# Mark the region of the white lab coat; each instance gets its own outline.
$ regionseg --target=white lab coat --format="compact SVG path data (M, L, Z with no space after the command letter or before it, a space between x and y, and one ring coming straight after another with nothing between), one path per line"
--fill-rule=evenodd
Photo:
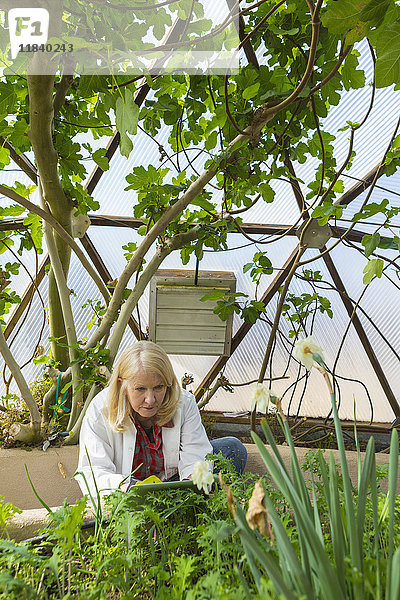
M96 500L96 492L93 476L95 478L98 490L106 494L116 490L120 484L131 472L136 439L136 429L133 423L128 429L121 433L111 429L107 416L108 412L107 404L108 388L104 388L92 401L87 410L81 426L78 471L85 475L88 486L80 474L76 478L84 494L88 493L88 488ZM192 474L194 463L204 459L207 454L212 452L212 447L207 437L194 396L186 390L181 389L178 409L172 419L174 424L172 428L162 427L162 432L164 463L164 473L162 478L166 480L178 472L181 480Z

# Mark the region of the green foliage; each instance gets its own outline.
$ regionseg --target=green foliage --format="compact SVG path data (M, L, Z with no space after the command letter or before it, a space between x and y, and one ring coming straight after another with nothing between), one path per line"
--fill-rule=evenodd
M57 524L55 528L51 533L50 538L57 540L57 544L66 551L70 551L74 538L79 533L78 526L82 524L84 515L86 508L86 499L82 498L77 504L70 506L66 505L59 513L52 516L52 520L56 522ZM60 518L60 513L62 514L62 518Z
M242 562L242 551L232 518L228 510L224 490L217 489L210 497L188 490L174 490L149 493L144 497L133 490L127 494L117 492L108 498L109 522L102 525L95 531L84 534L79 527L82 523L85 506L84 499L72 507L66 504L50 515L51 521L46 541L31 547L11 542L0 542L0 571L12 567L8 577L0 578L0 598L5 598L24 586L36 588L41 580L41 597L53 600L68 597L97 598L117 597L170 599L223 598L241 600L246 597L239 578L231 566L239 564L242 573L248 580L250 572ZM255 479L251 474L238 477L227 459L213 457L226 471L225 479L230 482L236 497L245 504L250 496Z
M52 384L52 380L48 378L44 377L34 381L30 383L29 387L34 398L38 405L38 406L42 406L43 402L43 398L47 391L51 388Z
M364 21L370 21L375 27L379 27L382 23L385 16L386 12L391 4L392 4L391 0L370 0L363 6L360 17Z
M78 391L84 386L97 385L104 386L107 382L105 377L98 368L108 365L109 360L109 349L102 347L101 342L97 343L95 347L86 350L82 347L84 342L78 342L73 345L75 353L75 358L70 364L80 364L81 381L77 383L76 391ZM56 361L52 358L51 354L43 354L33 360L34 364L48 364L53 366L57 366ZM100 317L98 312L102 312L101 303L88 300L87 305L95 304L95 313L91 320L87 325L89 329L94 325L93 321ZM63 395L72 386L73 382L69 380L59 392ZM58 339L58 344L62 347L69 347Z
M328 223L329 219L332 217L339 219L341 218L343 211L343 207L338 205L334 205L331 201L325 201L322 205L315 208L312 213L312 217L318 219L318 223L322 226Z
M124 256L128 262L131 258L132 258L137 248L137 244L133 242L129 242L129 243L121 247L124 251L125 249Z
M400 572L394 573L400 552L399 526L396 522L396 508L398 504L396 493L398 462L398 431L393 430L390 453L387 497L380 491L376 472L374 441L370 438L362 467L360 457L357 486L353 487L349 474L342 433L334 395L332 394L332 407L340 459L340 475L331 452L328 463L320 452L308 458L308 466L313 475L310 490L306 486L287 423L282 425L291 453L291 475L284 463L267 422L262 425L270 449L269 453L258 436L253 433L253 438L278 490L284 497L295 524L297 544L283 522L267 491L264 501L274 534L273 544L251 529L246 521L244 512L238 504L236 521L249 565L257 588L261 592L263 579L270 579L275 590L287 599L313 598L322 600L391 598L393 593L399 589ZM381 503L388 508L387 525L383 526L386 515Z
M368 258L376 249L379 245L380 241L380 236L378 232L375 232L375 233L371 235L368 234L362 237L362 243L365 248L365 256Z
M133 95L130 89L126 86L117 99L115 105L116 121L116 125L121 137L120 144L120 150L122 155L128 157L133 147L133 143L127 134L135 135L137 131L139 109L137 105L134 101Z
M203 302L209 300L216 302L213 312L219 316L221 320L226 321L230 315L239 314L244 321L252 323L256 322L260 315L266 311L264 303L256 300L252 300L240 301L241 298L248 298L248 295L241 292L224 292L214 291L207 294L200 299Z
M93 153L92 157L93 159L96 163L103 171L107 171L109 168L109 163L108 159L106 155L106 150L102 148L100 148Z
M93 383L97 385L99 384L104 386L106 382L104 375L101 375L98 370L100 366L104 366L108 364L109 356L109 349L103 348L99 342L94 348L84 349L82 347L79 343L74 346L75 352L75 360L70 364L79 363L82 380L81 385L87 385ZM63 394L71 384L67 384L61 391Z
M19 508L15 507L11 502L4 502L4 496L0 494L0 539L8 536L7 530L7 526L8 522L14 515L23 512Z
M244 273L250 271L250 275L253 281L259 285L262 275L267 275L272 274L273 270L272 264L265 252L256 252L253 258L253 262L245 264L243 268Z
M244 2L244 31L261 57L260 69L243 61L238 72L227 75L173 73L145 77L151 91L138 107L145 84L124 72L126 53L140 49L149 30L157 41L163 39L175 17L196 16L197 21L188 23L183 38L197 41L195 49L232 48L234 27L200 43L198 37L213 27L203 14L199 3L185 0L153 12L136 9L137 19L127 19L126 11L105 6L99 11L73 0L65 23L66 39L78 48L92 48L94 58L105 48L107 34L120 51L121 69L120 75L76 75L60 96L66 79L57 74L48 101L63 99L50 124L59 180L68 208L78 214L97 210L100 204L86 191L87 161L105 171L110 169L105 144L98 141L118 130L122 156L129 157L138 127L158 150L158 157L149 163L130 165L126 174L126 201L135 217L144 221L138 233L144 236L191 188L191 201L166 222L151 246L166 249L181 235L196 229L197 238L178 247L183 266L194 256L201 261L206 250L227 250L229 233L241 231L241 219L257 201L273 215L281 197L275 194L276 181L298 181L306 191L305 207L321 225L345 216L346 207L335 202L345 189L336 156L336 136L326 128L328 112L341 101L344 92L365 87L366 80L359 47L350 49L342 63L343 51L357 40L369 41L376 55L375 79L378 87L399 85L399 38L400 6L395 0L324 0L311 78L294 101L275 113L259 132L256 126L260 115L289 97L303 79L311 51L312 23L309 3L290 0L281 4ZM8 144L20 155L32 150L30 126L31 93L26 78L12 73L11 69L0 77L0 122L3 141L0 145L0 168L10 169L12 156ZM256 295L263 275L271 275L276 266L264 252L258 251L245 267L256 287L254 298L241 294L214 297L216 313L225 321L232 314L253 324L266 310ZM23 230L0 232L0 253L15 250L23 263L24 252L42 252L43 225L39 217L9 200L9 206L0 209L0 219L23 218ZM398 210L385 200L379 203L369 202L354 216L354 221L372 219L378 212L383 224L368 230L363 242L367 259L378 248L396 248L400 242L389 227ZM331 317L330 301L313 291L287 303L295 308L287 313L296 330L303 319L317 311ZM19 268L11 261L0 269L0 322L4 328L6 315L20 300L12 285ZM400 163L398 138L387 154L383 169L386 176L394 173ZM85 360L77 346L76 353L89 382L98 381L89 364L103 361L96 350ZM102 321L107 308L94 298L88 326L93 334ZM366 285L383 273L381 259L371 259L363 272ZM309 160L314 170L308 181L300 181L289 167L289 158L295 169ZM29 199L37 186L16 181L11 189ZM122 300L111 304L116 309L107 321L111 328L129 292L125 291ZM255 135L244 136L232 147L231 143L241 130L255 125ZM204 167L216 175L205 188L200 177ZM132 241L123 248L128 261L139 250ZM353 133L361 124L342 119ZM351 166L355 153L356 143L343 168ZM149 259L140 255L138 270ZM84 22L84 39L77 33ZM74 8L84 12L82 22ZM1 24L0 35L9 33ZM50 314L56 304L48 303ZM52 360L44 355L37 361Z
M378 58L376 66L376 83L378 87L385 87L391 84L398 84L400 80L400 61L399 57L400 53L400 20L386 27L386 35L378 38L377 49Z
M382 259L376 259L378 258L369 260L363 270L364 275L363 279L363 283L366 285L370 284L375 275L378 279L382 276L384 263Z
M359 69L357 69L358 65L358 59L359 53L354 51L347 56L342 69L341 74L343 81L344 88L347 90L352 89L362 88L365 84L365 75L363 71Z
M0 296L0 325L5 328L6 323L2 316L8 314L12 306L21 302L20 298L14 291L9 288L6 288L1 291Z
M325 313L329 318L333 319L333 313L329 299L315 292L313 293L303 293L299 296L292 293L287 294L285 303L282 309L282 313L290 323L298 325L293 329L289 329L289 337L297 337L299 329L304 329L307 318L313 315L317 312L324 314Z
M90 299L88 299L85 304L82 305L82 309L89 307L93 310L92 315L90 319L86 325L89 330L96 326L100 324L102 316L106 313L106 308L98 299L97 301Z
M322 22L332 33L341 33L350 29L347 39L347 43L353 43L362 39L367 34L368 28L367 22L364 20L366 13L362 13L366 3L362 0L338 0L337 2L331 3L328 9L322 14Z
M385 199L380 203L370 202L366 204L363 208L361 212L355 213L352 220L356 222L363 219L367 219L377 214L382 214L385 218L384 227L387 228L390 223L390 221L394 216L398 215L400 211L399 207L389 205L389 200Z
M238 477L230 461L219 455L208 456L223 473L223 477L236 500L237 515L235 523L228 509L225 491L217 487L209 497L191 490L164 490L143 495L135 487L127 494L118 491L107 498L108 522L103 522L100 514L94 531L85 533L80 530L85 509L85 499L73 506L66 504L50 515L51 521L46 540L31 546L0 539L0 598L8 598L25 590L28 597L55 600L69 597L101 599L113 597L194 600L243 600L247 598L279 600L330 599L336 593L338 599L359 599L391 598L398 585L399 574L396 570L400 543L400 498L395 495L398 439L394 433L388 474L376 468L371 441L357 486L350 485L341 450L342 461L340 471L331 458L327 462L321 452L308 452L303 469L313 474L308 490L292 447L292 476L287 472L268 426L263 427L272 456L257 437L256 442L266 466L266 473L261 479L266 495L264 501L272 523L274 538L270 540L249 529L244 516L258 476L247 473ZM352 542L349 502L354 506L353 518L356 536ZM378 483L389 476L389 493L382 492ZM290 431L285 426L285 434L291 447ZM355 561L357 555L361 557L361 564Z

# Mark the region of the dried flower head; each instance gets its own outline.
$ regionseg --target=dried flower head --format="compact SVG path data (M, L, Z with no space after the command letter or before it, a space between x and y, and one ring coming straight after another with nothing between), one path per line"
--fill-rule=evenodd
M235 504L236 500L233 495L230 486L226 484L224 480L223 479L221 472L219 472L219 482L222 489L226 492L228 508L232 515L235 520L236 516L236 511Z
M258 529L262 536L271 537L271 544L273 541L273 533L271 523L268 514L268 512L263 503L265 492L259 480L255 485L252 496L249 501L248 508L246 515L246 519L249 525L252 530Z

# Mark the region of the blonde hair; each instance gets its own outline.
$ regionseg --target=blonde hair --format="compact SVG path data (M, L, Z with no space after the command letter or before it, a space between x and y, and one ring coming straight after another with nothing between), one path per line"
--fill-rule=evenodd
M108 386L109 391L108 400L108 419L113 430L123 432L130 426L131 422L132 409L127 396L126 390L129 381L141 372L154 373L158 374L167 388L165 396L156 418L159 427L171 420L175 413L178 406L180 393L179 385L169 358L165 351L155 343L148 341L140 341L124 350L115 365Z

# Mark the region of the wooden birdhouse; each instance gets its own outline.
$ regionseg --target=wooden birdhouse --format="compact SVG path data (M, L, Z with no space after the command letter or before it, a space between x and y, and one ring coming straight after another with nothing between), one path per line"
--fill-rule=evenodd
M205 355L217 356L222 355L230 355L233 315L229 316L228 321L223 321L213 311L217 301L209 300L201 302L201 298L212 291L235 292L236 286L236 279L234 273L230 272L198 271L196 278L196 272L191 270L158 270L150 283L149 336L150 340L157 343L169 354Z

